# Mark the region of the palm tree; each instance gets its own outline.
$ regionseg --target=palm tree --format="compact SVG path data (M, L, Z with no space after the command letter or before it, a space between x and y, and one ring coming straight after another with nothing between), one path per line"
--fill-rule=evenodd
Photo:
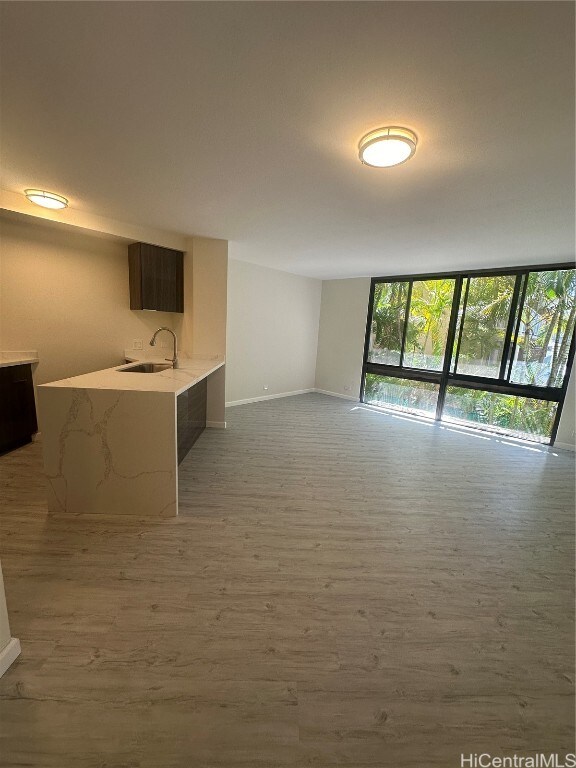
M535 272L529 274L525 300L522 316L522 330L519 340L518 361L523 363L522 371L516 371L516 377L521 376L523 383L535 383L547 386L559 386L563 377L576 319L576 270L557 270L559 271ZM550 366L545 362L551 357Z
M508 321L515 278L510 275L470 278L459 359L460 363L482 367L499 360L503 349L505 333Z

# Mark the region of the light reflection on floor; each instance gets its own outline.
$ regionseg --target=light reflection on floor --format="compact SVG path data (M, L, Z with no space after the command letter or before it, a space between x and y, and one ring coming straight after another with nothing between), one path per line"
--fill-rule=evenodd
M392 408L379 407L363 403L353 407L350 411L363 410L388 416L393 418L407 421L483 440L491 441L505 445L547 455L558 457L557 453L549 446L507 435L503 435L476 427L469 427L447 420L440 423L431 416L412 414L404 411L400 412Z

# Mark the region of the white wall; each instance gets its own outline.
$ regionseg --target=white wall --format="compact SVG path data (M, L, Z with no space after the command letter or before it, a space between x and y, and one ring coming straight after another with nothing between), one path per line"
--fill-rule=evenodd
M315 373L321 294L321 281L255 265L230 258L228 273L228 309L227 334L226 401L232 403L311 389L315 387Z
M146 346L154 330L163 324L179 331L182 316L175 314L129 310L127 243L82 233L54 224L5 219L0 222L0 242L2 253L2 278L0 286L1 348L7 350L37 349L40 360L34 379L37 384L112 366L123 362L124 348L131 347L134 339L141 339Z
M352 279L323 281L316 372L316 388L322 391L358 399L360 391L365 334L370 284L370 278L356 278Z

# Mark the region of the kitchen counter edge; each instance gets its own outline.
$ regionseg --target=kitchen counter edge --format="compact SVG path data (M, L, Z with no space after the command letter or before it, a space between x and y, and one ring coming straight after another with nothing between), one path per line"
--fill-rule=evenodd
M177 396L210 375L225 364L224 358L183 358L180 362L180 367L176 369L169 368L163 371L152 373L143 373L123 372L135 363L131 363L39 385L40 388L67 388L140 392L155 392L173 395Z

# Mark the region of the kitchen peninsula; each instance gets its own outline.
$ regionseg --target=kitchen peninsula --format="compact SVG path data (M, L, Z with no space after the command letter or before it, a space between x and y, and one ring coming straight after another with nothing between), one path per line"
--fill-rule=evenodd
M192 442L187 422L199 433L204 425L193 424L192 394L196 391L205 399L207 386L210 397L210 379L224 364L223 357L192 357L181 357L178 369L169 368L148 373L131 371L132 363L40 385L38 391L39 416L48 488L48 507L51 512L127 514L166 517L178 514L178 457L182 458Z

